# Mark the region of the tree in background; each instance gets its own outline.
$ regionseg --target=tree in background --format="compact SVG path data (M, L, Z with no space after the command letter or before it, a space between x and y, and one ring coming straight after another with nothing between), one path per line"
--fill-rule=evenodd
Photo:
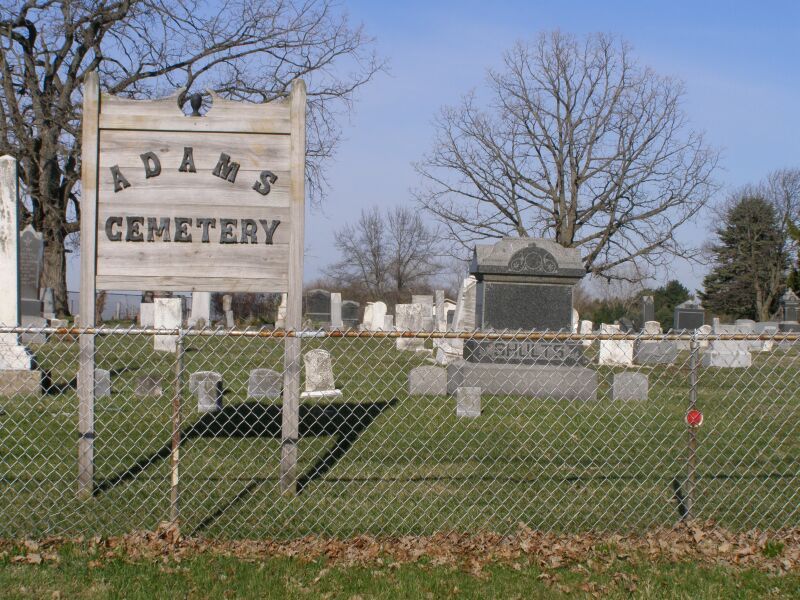
M795 292L795 293L800 292L800 257L795 256L795 261L790 270L787 280L787 286ZM800 228L789 220L787 221L788 233L796 248L800 243Z
M368 210L363 210L357 223L345 225L335 232L335 244L341 259L330 267L331 276L338 287L360 287L368 291L368 300L381 300L394 303L407 299L411 293L428 289L431 278L442 272L440 237L437 232L427 227L418 213L410 208L398 207L382 213L376 206Z
M482 109L473 94L466 96L460 106L444 108L436 122L437 136L433 150L416 166L426 185L416 193L419 203L444 224L452 241L469 249L475 241L512 235L549 237L566 247L581 247L586 271L608 277L630 272L617 267L638 263L653 268L669 266L675 255L691 259L699 256L700 250L681 244L674 233L703 207L716 189L714 178L719 154L706 144L702 134L690 128L682 108L684 84L637 64L628 45L607 35L594 35L581 39L559 32L541 35L535 43L517 45L505 54L504 70L489 73L490 108Z
M222 3L199 0L120 0L116 1L34 0L0 0L0 154L10 154L19 160L21 180L31 205L22 212L24 221L43 233L45 242L43 286L53 288L57 313L67 315L65 240L79 230L80 131L82 88L87 72L98 71L102 91L139 99L163 95L182 85L181 105L192 90L209 88L230 99L263 102L288 95L292 80L305 77L308 85L308 179L310 194L319 193L324 181L321 160L331 155L340 137L336 117L351 104L354 91L369 80L381 66L371 51L372 42L359 27L352 27L328 0L233 0Z
M753 195L751 190L745 190L731 198L722 216L722 224L716 229L717 243L710 248L713 259L713 268L704 279L704 291L700 296L706 308L732 318L749 318L759 320L768 320L777 307L778 300L785 287L788 259L786 237L774 206L761 195Z

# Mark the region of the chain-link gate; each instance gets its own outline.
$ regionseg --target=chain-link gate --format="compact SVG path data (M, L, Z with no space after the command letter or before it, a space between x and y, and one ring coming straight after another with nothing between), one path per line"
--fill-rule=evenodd
M533 529L563 531L628 531L672 524L682 518L712 519L733 530L798 526L800 519L800 345L797 334L749 335L686 335L522 333L286 332L277 331L1 328L0 361L6 364L18 336L32 350L35 370L2 370L0 386L0 535L113 534L157 525L178 515L184 532L211 537L291 538L303 535L420 534L442 531L514 530L521 521ZM282 494L280 483L282 385L285 335L300 336L304 364L299 421L297 494ZM78 336L95 334L94 474L91 497L78 497Z

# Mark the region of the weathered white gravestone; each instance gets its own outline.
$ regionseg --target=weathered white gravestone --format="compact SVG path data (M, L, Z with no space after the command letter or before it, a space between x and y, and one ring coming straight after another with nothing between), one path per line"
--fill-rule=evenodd
M591 334L593 329L593 322L589 320L580 320L579 333L582 334ZM585 347L591 346L592 342L591 340L583 340L581 344Z
M154 327L155 319L155 304L151 302L146 303L141 303L139 311L139 325L143 328L150 328Z
M336 389L335 384L330 353L323 349L316 349L308 352L304 355L305 377L305 386L306 390L300 396L304 398L329 398L341 396L341 391Z
M17 197L18 199L16 160L9 156L3 156L0 160L0 282L0 324L17 327L20 323L18 260L19 262ZM8 396L18 394L38 394L41 390L41 372L34 370L33 356L20 343L18 334L0 334L0 395Z
M429 307L423 304L396 304L395 309L396 314L395 322L398 330L409 332L421 332L423 329L423 323L424 315ZM418 338L396 338L396 350L419 351L424 351L424 339Z
M453 321L453 330L461 332L468 331L474 331L476 327L475 307L476 301L476 290L477 280L475 276L471 275L463 280L457 301Z
M154 327L157 329L177 329L181 327L182 322L183 302L183 298L154 298ZM157 351L175 353L177 350L178 335L154 335L154 350Z
M198 412L210 413L217 412L222 409L223 385L222 375L220 373L211 371L201 371L193 373L190 377L190 393L197 395L197 408Z
M626 340L618 339L616 340L601 340L598 360L598 364L603 365L620 365L629 366L633 365L634 347L634 340ZM600 329L600 334L619 334L621 331L619 325L613 324L601 324Z
M248 398L260 399L262 398L273 399L277 399L281 397L283 384L283 375L271 369L260 368L251 370L248 381Z
M205 327L210 324L211 306L211 292L196 291L192 293L192 300L191 313L188 322L189 327Z
M479 387L460 387L456 389L456 415L460 418L476 418L481 416L481 397L482 389Z
M330 293L330 303L331 327L334 329L343 329L344 325L342 315L342 300L341 293L335 292Z
M435 301L435 317L436 321L435 326L435 331L446 331L447 329L446 311L445 302L444 290L436 290L434 295Z

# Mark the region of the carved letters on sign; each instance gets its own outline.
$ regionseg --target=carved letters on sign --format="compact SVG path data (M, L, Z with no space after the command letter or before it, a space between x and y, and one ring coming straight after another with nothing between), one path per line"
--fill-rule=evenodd
M233 184L236 180L240 167L239 163L231 161L231 157L225 153L221 153L218 161L211 174ZM162 171L161 163L157 154L150 150L140 155L145 171L145 178L149 179L160 175ZM266 169L260 172L258 180L254 182L252 189L264 196L268 195L271 190L271 185L275 184L278 178L276 174ZM118 165L110 166L114 184L114 192L117 193L132 186L122 173ZM184 155L178 168L178 172L191 173L196 173L192 147L186 146L184 150Z
M221 244L260 244L272 245L275 232L280 224L281 220L257 219L240 219L204 217L197 218L177 217L109 216L105 223L105 235L110 242L121 242L124 238L125 242L178 242L191 243L199 233L201 243L212 243L210 229L218 230L218 234L213 236L215 241Z

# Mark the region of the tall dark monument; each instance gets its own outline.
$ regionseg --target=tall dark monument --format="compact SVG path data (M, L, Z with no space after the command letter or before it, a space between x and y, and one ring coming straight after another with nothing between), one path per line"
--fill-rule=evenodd
M585 274L579 250L562 246L549 240L530 238L504 238L493 245L476 246L470 270L477 280L476 293L476 325L481 332L516 331L560 331L568 333L572 330L572 304L573 288ZM460 386L481 387L485 392L527 396L578 399L593 399L597 388L596 373L587 367L582 344L578 341L561 340L547 341L532 339L508 340L487 340L469 339L464 346L464 360L448 366L448 387L452 390Z

